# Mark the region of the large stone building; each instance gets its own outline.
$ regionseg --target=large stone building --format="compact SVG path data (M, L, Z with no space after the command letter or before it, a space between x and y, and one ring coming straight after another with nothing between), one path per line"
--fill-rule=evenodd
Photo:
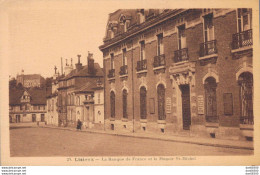
M78 63L74 65L77 67L73 70L72 62L70 66L67 62L65 68L65 77L58 79L58 108L59 126L66 126L75 127L79 118L83 123L83 127L87 128L91 128L95 126L98 128L102 127L104 119L104 110L98 108L99 105L103 105L100 103L96 104L93 98L96 93L102 97L103 88L102 82L103 80L103 71L100 67L98 63L94 63L93 54L89 53L87 59L88 64L84 67L80 62L80 55L78 55ZM98 115L94 115L96 110L99 110ZM102 92L98 92L101 90Z
M9 118L10 122L14 122L18 123L23 122L45 122L46 120L46 90L44 89L10 89L9 92Z
M16 81L17 79L17 85L20 84L24 87L26 88L35 87L42 87L44 85L45 81L45 79L39 74L24 74L24 70L22 70L21 74L17 75Z
M252 39L252 9L172 9L160 10L152 9L146 10L142 9L132 10L117 10L109 15L104 43L100 48L104 55L105 103L105 124L107 129L137 132L155 132L169 134L189 135L219 138L253 140L253 102Z

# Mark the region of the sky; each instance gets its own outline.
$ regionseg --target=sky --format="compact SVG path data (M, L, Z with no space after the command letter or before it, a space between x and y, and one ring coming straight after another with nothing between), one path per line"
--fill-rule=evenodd
M73 64L77 63L77 55L81 54L81 61L85 66L87 62L87 55L88 51L94 54L95 62L99 63L102 68L103 66L103 58L102 53L98 48L103 42L109 13L113 13L116 9L110 8L92 1L77 1L77 3L73 3L72 1L59 1L45 3L42 1L31 1L28 3L23 3L21 7L18 2L17 2L11 6L8 14L9 48L9 75L15 77L23 69L25 74L41 74L44 78L54 75L54 66L57 66L59 72L61 72L61 58L62 56L64 65L67 58L69 63L72 57L73 59Z

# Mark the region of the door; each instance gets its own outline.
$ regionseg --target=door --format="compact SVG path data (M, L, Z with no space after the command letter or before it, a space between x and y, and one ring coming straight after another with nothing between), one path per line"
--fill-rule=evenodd
M182 109L183 125L183 129L185 130L189 130L190 128L191 122L190 105L190 90L189 85L183 85L179 88L181 88L182 96Z
M36 115L34 114L32 114L32 122L36 122Z
M44 122L45 121L45 117L44 114L41 114L41 122Z

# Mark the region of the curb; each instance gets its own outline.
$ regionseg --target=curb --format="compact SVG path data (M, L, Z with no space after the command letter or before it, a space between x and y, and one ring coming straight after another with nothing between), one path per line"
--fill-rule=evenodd
M162 138L154 137L145 136L131 135L127 134L113 133L102 132L86 130L81 130L81 132L85 132L97 134L104 134L118 136L128 137L141 138L149 139L154 140L159 140L175 142L182 143L186 143L199 145L210 146L217 147L228 148L239 149L254 150L254 147L248 146L243 146L229 145L225 144L211 143L204 143L193 141L187 141L175 139ZM41 126L43 128L59 129L60 130L76 131L76 130L69 128L61 128L57 127Z

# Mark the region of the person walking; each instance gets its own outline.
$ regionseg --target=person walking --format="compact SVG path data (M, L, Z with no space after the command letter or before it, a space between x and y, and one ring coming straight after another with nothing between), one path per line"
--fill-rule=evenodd
M82 124L83 123L79 120L81 119L78 119L77 124L77 130L81 130Z

